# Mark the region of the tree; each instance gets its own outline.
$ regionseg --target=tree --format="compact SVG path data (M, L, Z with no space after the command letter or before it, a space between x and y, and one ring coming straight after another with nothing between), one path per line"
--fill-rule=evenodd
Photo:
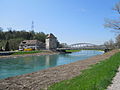
M106 41L104 44L107 49L115 49L115 44L113 40L108 40L110 41Z
M9 42L7 40L5 47L5 51L10 51L9 44Z
M0 26L0 32L4 31L3 30L2 26L1 28Z
M8 42L9 46L8 44L9 48L9 50L17 50L19 47L20 42L24 40L34 40L34 39L38 40L42 42L46 42L45 41L47 35L45 33L41 32L35 32L32 30L33 31L20 30L22 31L12 30L12 28L7 28L8 30L7 31L3 31L2 27L0 27L0 47L3 47L4 48L8 46L6 45ZM6 50L8 51L7 48Z
M114 10L118 12L119 15L120 13L120 2L118 2L113 9Z
M25 39L19 38L15 38L17 39L10 39L9 42L10 42L9 46L10 50L18 50L19 48L19 46L20 42L24 40Z
M3 51L1 45L0 47L0 51Z
M42 32L38 32L40 33L36 33L34 39L36 39L44 43L46 38L46 35Z
M116 19L106 19L105 22L104 26L108 28L110 28L117 31L120 31L120 18ZM113 10L117 12L119 15L120 13L120 2L119 2L114 6Z
M62 48L70 47L66 44L68 43L61 43L60 46Z
M12 31L12 27L9 27L7 28L9 32Z
M104 26L108 28L112 28L110 29L115 30L113 31L119 34L116 38L116 44L117 48L120 48L120 18L115 18L117 19L106 19L105 22ZM115 5L113 9L115 11L119 14L117 15L120 15L120 2L119 2L116 4ZM111 45L109 44L113 43L110 41L106 42L105 43L105 44L107 47ZM112 43L110 43L110 42L111 42Z
M120 48L120 33L116 38L116 44L117 48Z

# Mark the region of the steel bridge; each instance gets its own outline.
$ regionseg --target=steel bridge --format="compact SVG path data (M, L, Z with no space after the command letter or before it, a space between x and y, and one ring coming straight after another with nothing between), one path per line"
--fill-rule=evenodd
M107 48L103 45L97 45L89 43L75 43L77 44L72 44L67 46L63 48L57 48L57 50L76 50L81 49L86 50L90 49L91 51L91 49L100 50L105 50Z

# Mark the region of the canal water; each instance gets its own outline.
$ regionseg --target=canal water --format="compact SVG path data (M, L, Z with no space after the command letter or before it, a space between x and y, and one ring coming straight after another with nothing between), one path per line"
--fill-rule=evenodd
M99 55L104 53L103 51L89 50L81 50L80 52L76 52L68 54L58 54L52 55L36 56L30 56L22 57L12 58L0 59L0 79L1 79L14 76L19 75L25 74L28 73L34 72L45 69L52 67L53 67L57 66L71 63L77 61L86 59L93 56Z

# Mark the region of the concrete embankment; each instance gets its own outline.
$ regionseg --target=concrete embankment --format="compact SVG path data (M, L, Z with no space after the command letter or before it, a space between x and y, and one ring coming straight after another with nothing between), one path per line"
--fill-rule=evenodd
M37 71L39 72L34 72L29 74L25 74L20 76L13 77L1 80L0 81L0 90L39 90L43 88L45 89L50 85L57 82L64 80L69 79L78 75L82 73L80 71L85 69L89 67L90 65L98 63L100 61L104 60L108 58L117 52L119 52L119 50L114 50L112 51L111 51L102 55L95 56L85 60L79 61L65 65L61 65L61 66L50 68L45 70Z

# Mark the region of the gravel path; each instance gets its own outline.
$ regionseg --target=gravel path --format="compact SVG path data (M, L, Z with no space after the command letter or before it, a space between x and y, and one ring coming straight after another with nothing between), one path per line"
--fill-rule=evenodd
M113 79L112 83L108 88L107 90L120 90L120 68L119 66L118 73L116 75Z
M28 74L25 74L20 76L12 77L6 79L0 80L0 90L39 90L45 88L43 89L47 89L48 86L52 84L60 81L69 79L74 77L82 73L80 71L85 69L89 67L90 65L98 63L100 61L104 60L108 58L117 52L119 52L118 50L114 50L112 51L111 51L102 55L95 56L85 60L79 61L72 63L51 68Z

